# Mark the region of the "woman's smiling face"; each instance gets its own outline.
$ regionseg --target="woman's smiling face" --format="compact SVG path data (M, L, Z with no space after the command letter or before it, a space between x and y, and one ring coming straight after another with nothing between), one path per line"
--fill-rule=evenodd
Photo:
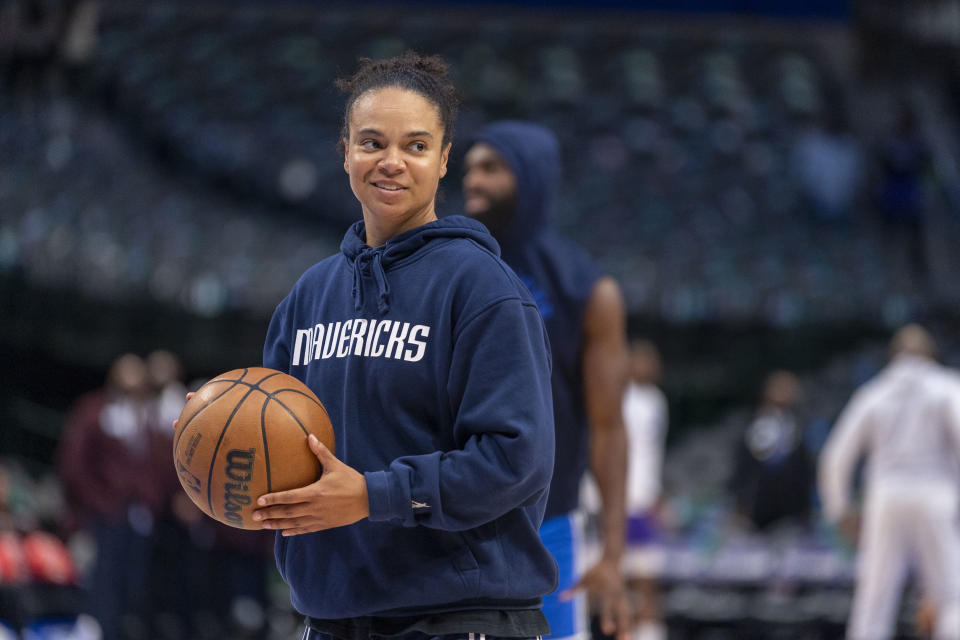
M351 188L362 207L369 245L378 246L398 234L436 219L434 204L439 181L446 173L451 143L443 144L444 130L437 107L419 93L394 86L368 91L355 101L349 115L348 138L345 142L344 170L349 174Z

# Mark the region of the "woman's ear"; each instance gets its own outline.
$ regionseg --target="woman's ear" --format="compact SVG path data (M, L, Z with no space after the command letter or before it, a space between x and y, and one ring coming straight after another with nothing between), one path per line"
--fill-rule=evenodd
M441 153L441 163L440 176L441 178L445 176L447 172L447 165L450 152L452 146L452 142L448 142L444 148Z

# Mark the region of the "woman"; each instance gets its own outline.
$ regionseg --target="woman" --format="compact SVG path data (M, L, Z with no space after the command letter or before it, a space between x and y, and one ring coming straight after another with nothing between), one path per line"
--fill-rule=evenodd
M261 496L256 514L265 528L277 530L276 558L295 607L309 618L305 638L473 636L534 637L548 633L539 598L555 587L556 566L538 536L553 464L549 345L534 300L499 256L498 246L482 225L459 215L438 220L434 202L439 180L446 172L457 102L442 59L411 54L387 60L363 60L355 76L337 83L347 94L341 146L352 190L361 205L363 219L349 229L338 253L309 269L275 310L264 346L264 365L296 376L318 393L334 423L339 460L312 437L308 443L325 469L321 479L307 487Z

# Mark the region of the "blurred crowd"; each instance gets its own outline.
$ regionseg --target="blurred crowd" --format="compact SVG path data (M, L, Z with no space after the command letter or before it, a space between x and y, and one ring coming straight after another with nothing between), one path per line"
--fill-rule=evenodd
M657 315L670 322L759 321L782 327L880 317L891 327L917 313L956 300L953 253L942 249L960 228L945 206L927 137L940 135L940 122L922 115L892 80L861 96L857 76L838 62L845 46L815 31L741 31L729 37L597 18L544 31L535 19L486 15L470 21L425 10L375 16L338 7L320 10L301 4L280 12L256 2L237 10L217 3L175 3L146 7L76 2L76 20L91 33L86 57L66 59L63 45L48 43L45 55L29 55L30 45L7 53L10 66L57 70L42 91L23 82L19 71L10 76L11 100L0 100L0 134L15 176L0 187L11 204L0 212L0 269L42 284L71 287L106 299L141 295L212 317L237 308L267 314L290 281L319 256L335 251L343 226L354 217L349 190L329 187L338 183L336 96L323 88L358 55L390 55L410 46L443 54L467 82L452 164L478 126L499 116L530 118L550 126L560 137L567 165L557 224L584 244L623 285L631 313ZM441 211L449 214L460 208L459 190L446 187ZM65 2L18 2L9 5L73 6ZM285 250L261 268L277 245ZM600 50L594 32L606 34Z
M184 407L186 390L179 358L170 351L157 350L144 357L129 352L114 359L103 387L78 397L68 416L57 453L56 475L43 475L44 491L33 489L31 477L11 459L0 465L3 513L0 522L0 593L4 598L0 620L11 629L30 629L41 638L178 638L265 638L271 623L269 588L272 568L272 534L229 528L204 516L181 489L172 461L173 421Z
M633 598L638 628L669 629L669 638L698 638L708 631L718 638L762 637L778 624L797 630L790 638L840 638L853 601L857 554L868 481L850 476L849 512L834 524L825 519L816 477L824 447L852 392L898 361L881 345L870 345L809 375L775 369L762 381L754 410L738 410L667 448L670 404L662 389L664 368L658 347L648 340L635 340L631 346L631 380L623 400L623 412L630 442L628 488L628 550L624 567ZM114 359L103 386L76 399L64 426L54 473L36 475L12 457L0 462L0 631L8 636L67 639L214 638L291 638L299 623L272 568L272 534L231 529L203 515L181 489L171 462L173 423L183 406L187 389L178 357L159 349L143 357L129 352ZM918 566L907 565L898 582L907 588L890 613L905 634L929 632L935 619L926 579ZM958 356L956 339L946 333L939 356L952 364ZM585 508L596 526L597 502L588 481L584 485ZM960 397L960 375L949 373L956 381L952 393ZM914 440L927 427L913 426ZM960 554L960 537L952 541Z

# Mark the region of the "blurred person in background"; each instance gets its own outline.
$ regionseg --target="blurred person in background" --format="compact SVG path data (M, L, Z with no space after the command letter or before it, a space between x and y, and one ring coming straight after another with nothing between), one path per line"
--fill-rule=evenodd
M889 260L922 280L928 276L928 264L925 235L927 196L924 184L932 169L932 152L920 129L917 116L912 106L905 102L899 105L894 125L881 141L878 151L879 165L876 183L876 200L883 230L884 248Z
M799 136L793 152L794 171L799 185L815 219L826 223L845 224L851 220L862 183L862 153L857 140L846 123L846 113L843 107L834 105L824 117L824 123L813 122Z
M96 47L100 0L5 0L0 3L0 72L4 88L21 101L29 101L59 87L64 80L73 83L77 72L92 59Z
M152 562L151 580L159 631L169 637L214 638L226 633L232 638L260 638L266 635L267 593L268 572L272 566L273 532L242 530L223 525L204 515L183 491L172 462L173 432L169 427L183 409L187 390L181 358L167 349L156 349L146 359L153 395L153 419L161 437L153 439L156 453L157 485L162 487L164 507L157 521L157 543Z
M850 640L878 640L892 637L902 589L911 563L916 563L927 603L933 612L933 637L938 640L960 639L960 534L957 515L960 498L960 384L955 374L934 361L936 346L928 331L913 323L896 332L891 344L891 362L874 378L857 390L840 416L820 456L819 483L825 519L838 525L851 517L850 495L855 466L861 457L867 457L862 523L858 548L859 557L854 598L846 635Z
M5 64L3 69L6 87L12 95L36 94L45 90L57 53L65 9L63 0L7 0L0 5L0 48Z
M178 417L184 406L187 389L183 381L183 367L178 356L166 349L158 349L151 352L146 359L146 363L151 385L153 390L157 423L164 426L161 433L169 437L172 446L173 434L165 427L170 424Z
M265 638L268 631L269 600L268 593L269 576L273 571L274 532L242 530L211 521L214 529L213 546L210 556L212 560L207 595L211 600L215 619L226 625L229 637L240 639Z
M463 188L466 213L484 223L501 246L502 256L532 293L549 333L553 362L552 380L556 442L555 464L541 537L561 567L559 589L545 597L543 609L551 628L551 637L585 637L589 632L587 603L580 589L588 593L600 618L602 632L624 638L629 630L631 614L620 567L625 545L625 483L627 463L627 442L622 416L622 399L627 373L625 306L618 283L601 271L584 251L558 234L549 224L560 181L560 147L554 134L542 126L522 121L500 121L481 127L466 155ZM600 560L584 572L578 506L581 479L588 466L596 480L603 504L602 520L603 542Z
M737 444L731 487L738 515L753 529L760 530L798 525L805 527L809 525L814 482L814 463L804 445L802 428L796 410L801 398L801 388L797 378L792 372L780 370L770 373L764 381L761 401L754 418Z
M150 440L152 465L156 472L155 483L158 490L160 507L155 522L155 541L150 558L149 583L151 598L150 615L159 635L169 637L182 637L185 629L190 629L190 637L197 636L196 627L197 609L204 607L211 596L198 592L198 578L206 573L198 573L197 566L204 561L203 551L197 549L190 538L190 526L203 516L183 492L172 461L173 434L167 426L178 417L185 403L186 387L183 382L183 368L177 355L165 349L157 349L149 353L145 361L150 385L150 427L157 432Z
M646 340L635 340L630 345L630 379L623 399L623 414L629 445L627 487L627 546L640 548L656 541L660 533L659 512L662 496L662 465L668 425L668 407L666 398L659 386L662 372L661 356L655 344ZM629 584L637 599L635 606L639 627L634 640L652 640L666 637L666 631L661 620L656 582L650 576L630 576Z
M158 481L155 452L162 446L160 430L153 427L151 386L147 366L138 355L127 353L116 359L110 367L105 387L79 398L68 415L57 455L57 465L68 506L68 529L89 531L95 546L95 558L84 582L90 599L86 609L100 622L105 640L144 635L148 602L146 598L151 555L154 547L156 519L169 489ZM170 466L169 449L165 466Z

